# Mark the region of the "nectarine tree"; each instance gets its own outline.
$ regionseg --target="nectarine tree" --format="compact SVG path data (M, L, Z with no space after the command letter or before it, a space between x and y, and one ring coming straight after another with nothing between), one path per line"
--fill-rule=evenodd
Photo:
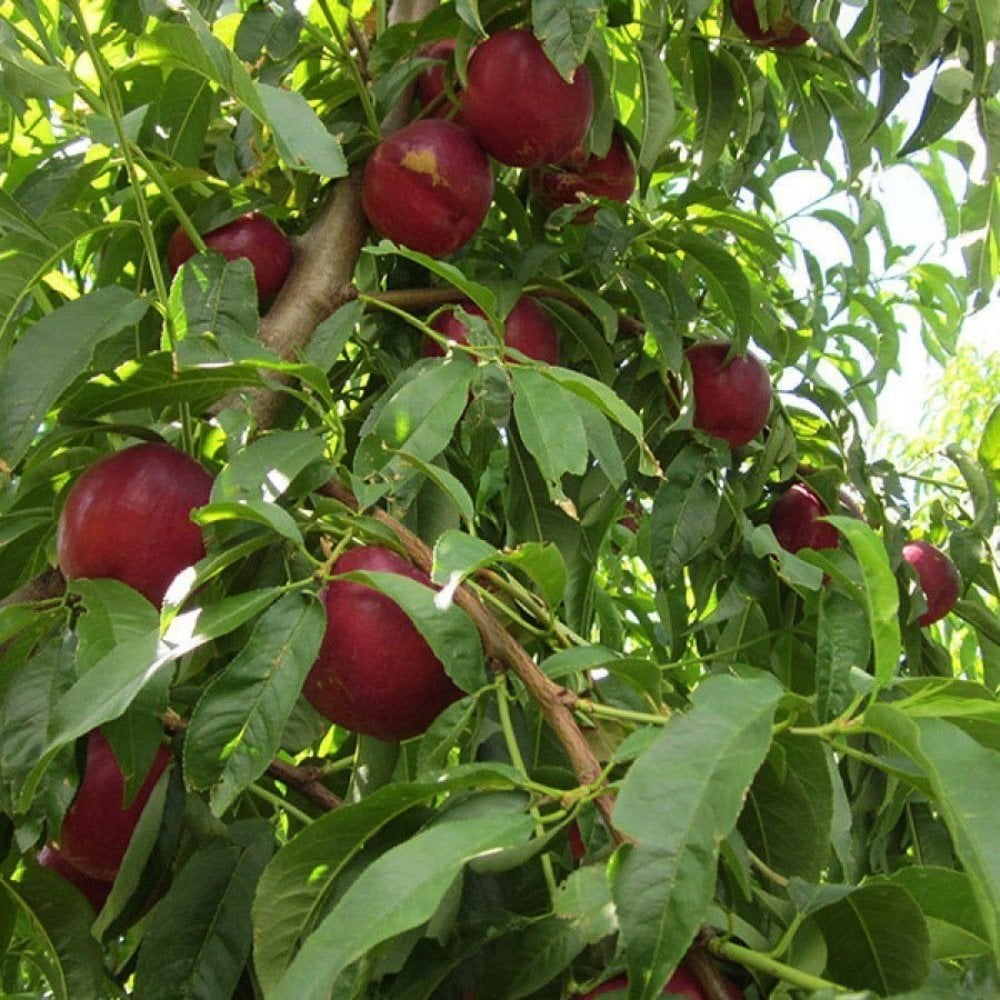
M995 308L1000 198L995 3L596 0L114 3L0 1L0 596L0 991L13 996L423 1000L603 997L995 996L1000 955L1000 631L996 558L1000 415L989 378L964 409L920 455L887 444L878 420L896 372L961 357L963 330ZM933 232L924 248L903 224L917 217Z

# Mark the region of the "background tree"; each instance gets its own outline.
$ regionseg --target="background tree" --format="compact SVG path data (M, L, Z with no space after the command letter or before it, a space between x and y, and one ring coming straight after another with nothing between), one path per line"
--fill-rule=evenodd
M114 2L0 1L0 748L3 992L66 997L562 997L606 988L654 998L668 981L692 996L995 996L1000 948L1000 646L995 549L1000 443L995 377L936 440L961 478L921 467L920 518L895 464L864 446L911 314L930 354L952 357L963 318L996 294L999 195L998 4L886 1L849 8L800 0L636 2ZM880 171L906 161L926 180L967 263L965 273L905 261L874 190ZM771 192L779 178L806 169L826 178L822 199L801 211L839 231L852 257L830 267L792 232ZM969 108L981 129L986 172L948 132ZM904 93L931 77L918 123L893 118ZM916 537L943 550L929 571L906 543Z

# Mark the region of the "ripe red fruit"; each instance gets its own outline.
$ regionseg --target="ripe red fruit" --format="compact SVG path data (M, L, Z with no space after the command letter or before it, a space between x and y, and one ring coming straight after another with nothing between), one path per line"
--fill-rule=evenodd
M571 84L563 78L548 59L540 42L528 29L508 29L499 32L478 46L469 61L466 88L463 94L462 118L482 147L499 161L514 166L531 167L560 162L580 146L590 126L593 113L593 96L590 75L585 64L576 68Z
M206 554L200 527L190 520L190 511L208 503L213 479L199 464L185 454L163 443L143 443L99 460L79 477L69 492L59 518L57 534L57 551L60 568L67 578L113 578L130 585L158 607L174 577Z
M735 448L747 443L763 429L769 415L772 395L771 385L766 368L752 355L737 356L729 364L724 363L731 347L724 343L702 343L689 348L685 353L691 369L694 400L694 426L713 436L725 441Z
M683 964L676 969L663 991L662 995L683 997L689 1000L706 1000L706 995L697 979ZM582 1000L589 1000L602 994L628 989L628 978L624 975L619 975L607 981L582 997ZM725 989L730 1000L745 1000L743 992L730 982L725 980Z
M436 716L462 694L446 674L442 665L404 611L389 597L360 583L334 579L321 594L327 615L327 627L320 651L302 689L309 702L330 722L387 741L400 741L422 733ZM360 570L401 574L431 588L430 578L393 551L377 546L366 546L349 551L339 558L331 570L336 574Z
M529 296L521 296L508 315L504 323L504 343L532 359L549 364L559 364L558 338L554 327L545 311ZM468 327L451 310L438 315L430 326L456 343L468 344ZM423 356L443 356L445 352L441 346L430 337L426 337L422 349ZM461 308L470 315L485 316L484 312L470 300L461 302ZM517 360L508 354L507 360Z
M256 212L251 212L205 234L203 238L208 248L217 251L228 261L245 258L252 264L260 301L267 301L277 294L291 269L293 258L293 248L280 228L269 218ZM185 231L179 226L169 240L167 254L171 273L176 273L180 266L196 252L194 245Z
M811 38L809 32L793 20L787 4L779 16L769 24L767 29L763 29L756 10L754 0L729 0L733 18L743 34L750 40L761 45L777 48L787 48L800 46Z
M622 137L615 132L608 153L603 157L575 155L557 168L533 170L531 178L531 189L540 204L549 212L563 205L577 205L582 199L578 196L602 197L623 203L628 201L636 185L636 169L630 150ZM597 206L591 206L574 216L573 222L580 224L588 222L596 215Z
M586 845L584 841L577 820L572 820L567 828L567 838L568 844L572 858L577 862L582 861L586 853Z
M452 253L468 242L482 223L490 207L493 193L493 175L487 156L466 130L450 121L432 118L414 122L381 142L366 163L363 176L362 205L367 218L381 234L411 249L439 257Z
M445 66L455 50L456 44L453 37L436 42L422 54L430 59L439 60L437 64L424 70L416 81L417 98L421 106L426 108L446 92L445 81ZM440 115L446 115L451 107L444 101L436 113Z
M85 769L78 791L63 820L60 837L60 847L63 856L72 866L92 878L110 882L114 881L142 812L156 783L172 758L166 747L159 748L147 775L135 798L124 807L125 780L109 742L99 730L92 730L88 736Z
M781 495L772 507L769 522L780 545L789 551L794 553L805 547L817 550L837 547L840 533L830 524L818 519L830 513L821 498L808 486L798 482Z
M85 874L69 863L59 850L51 844L47 844L38 852L37 859L38 864L55 872L82 892L96 913L101 910L111 890L113 882L93 878Z
M927 541L918 540L905 543L902 552L903 558L914 568L926 600L927 608L918 619L919 626L926 626L939 620L949 613L957 602L960 590L960 579L954 563L939 549Z

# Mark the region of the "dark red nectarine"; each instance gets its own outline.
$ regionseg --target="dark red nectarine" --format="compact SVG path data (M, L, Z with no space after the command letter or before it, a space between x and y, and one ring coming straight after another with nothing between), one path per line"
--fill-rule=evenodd
M805 547L817 550L837 547L840 533L832 525L819 519L829 513L825 503L810 487L803 483L796 483L781 495L771 509L769 522L778 541L786 550L794 553Z
M636 181L636 167L630 151L621 134L615 133L607 154L603 157L575 155L557 167L535 169L531 177L531 190L544 209L552 211L564 205L575 205L589 197L602 197L624 203L631 197ZM580 224L592 221L598 206L592 205L574 216L573 221Z
M471 239L489 211L493 192L493 175L487 156L466 130L452 122L432 118L414 122L382 141L366 162L363 178L362 202L365 215L379 233L411 249L439 257L453 253Z
M86 470L71 487L58 520L57 547L59 565L66 578L113 578L130 585L158 607L175 576L204 556L205 550L201 530L190 518L191 511L208 503L213 479L198 463L181 451L162 443L143 443L103 458Z
M424 109L446 93L445 78L445 67L455 50L456 44L452 37L435 43L422 53L427 58L437 60L436 64L425 69L416 80L416 90L419 103ZM443 102L435 114L446 115L451 107L447 102Z
M504 343L530 358L549 364L558 364L559 358L558 341L555 329L547 314L531 296L521 296L506 318L504 325ZM467 344L468 328L450 309L438 315L430 326L456 343ZM437 341L425 336L422 352L424 356L443 356L444 351ZM461 308L470 315L484 316L483 311L469 299L461 302ZM507 355L507 360L515 360L512 356Z
M918 619L919 626L926 626L939 620L949 613L957 601L960 590L960 577L954 564L948 556L929 542L920 539L905 544L902 551L903 558L915 569L927 606Z
M137 794L128 805L124 805L125 780L110 744L99 730L92 730L88 736L85 767L78 791L64 817L61 829L59 845L63 856L73 867L92 878L110 882L114 881L143 810L158 780L171 760L170 752L163 746L158 749L152 765Z
M794 21L787 4L778 17L771 21L767 28L763 28L753 0L730 0L731 11L735 22L743 34L752 42L773 48L790 48L802 45L811 37L808 31Z
M268 217L256 212L251 212L205 234L203 238L208 248L217 251L228 261L245 258L252 263L259 299L265 302L278 293L291 268L293 260L293 247L282 230ZM196 253L194 245L184 229L178 226L169 240L167 254L171 273L175 273L184 262Z
M82 892L96 913L103 908L114 882L97 879L83 873L70 863L53 844L45 844L37 854L38 864L55 872Z
M745 444L757 435L765 425L770 412L772 389L766 368L752 355L738 356L725 363L731 346L724 343L700 343L685 351L691 370L694 405L694 426L736 448Z
M446 674L441 663L404 611L391 598L365 585L345 580L333 580L320 595L327 613L327 626L320 652L302 688L308 701L328 720L349 729L387 741L400 741L422 733L438 714L462 694ZM430 578L393 551L377 546L365 546L344 553L331 568L334 575L359 570L400 574L431 588Z
M507 29L496 33L476 48L468 63L467 83L462 100L462 120L485 150L501 162L512 166L533 167L562 161L580 146L590 126L593 113L593 96L590 74L585 64L576 68L571 83L565 80L549 60L541 44L529 29Z

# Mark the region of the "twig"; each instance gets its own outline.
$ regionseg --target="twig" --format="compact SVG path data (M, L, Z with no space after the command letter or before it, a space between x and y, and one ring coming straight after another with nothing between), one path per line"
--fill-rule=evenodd
M462 585L456 589L454 600L469 616L479 631L487 660L497 662L513 672L524 685L561 743L581 784L592 785L600 779L602 767L572 715L578 695L549 679L519 643L509 634L469 587ZM376 507L366 512L393 531L413 563L430 575L433 561L433 551L417 536L389 514ZM360 507L352 492L336 481L330 481L318 491L356 510ZM609 793L604 793L594 801L613 837L618 837L611 819L613 800Z
M705 945L697 944L688 951L684 961L702 988L706 1000L730 1000L730 996L726 988L726 982L725 978L716 966L705 949Z
M65 591L66 584L61 571L56 567L48 567L35 577L0 600L0 608L15 604L28 603L56 598L61 596Z

